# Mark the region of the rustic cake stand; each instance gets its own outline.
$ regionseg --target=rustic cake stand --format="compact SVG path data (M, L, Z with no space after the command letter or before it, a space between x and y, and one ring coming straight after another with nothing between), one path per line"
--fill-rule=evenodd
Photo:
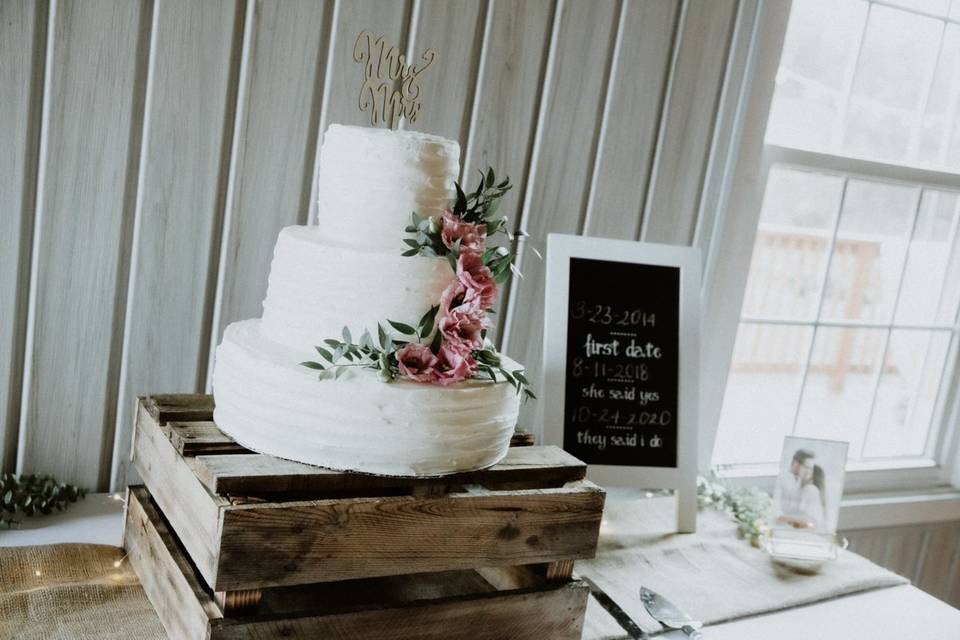
M132 458L146 486L129 488L124 542L130 561L169 635L174 639L241 638L485 639L524 638L560 640L580 638L588 592L586 585L572 577L573 561L595 554L605 493L585 478L586 465L556 447L512 447L505 460L490 469L439 478L399 478L333 471L249 452L218 430L212 420L213 398L200 395L156 395L138 400Z

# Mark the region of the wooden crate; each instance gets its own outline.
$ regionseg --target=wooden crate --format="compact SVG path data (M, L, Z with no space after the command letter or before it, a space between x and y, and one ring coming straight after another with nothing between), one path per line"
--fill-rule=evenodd
M479 624L491 607L517 615L528 606L538 609L529 629L549 638L568 636L541 632L555 622L566 630L572 610L581 622L586 596L583 584L571 580L574 559L594 556L604 500L603 491L585 479L585 465L556 447L513 447L504 461L488 470L438 478L399 478L333 471L249 452L221 433L213 422L210 396L154 396L139 400L132 458L150 493L133 492L127 523L127 544L140 577L156 569L157 541L167 535L169 551L181 570L190 592L199 602L187 637L224 634L240 614L284 618L276 603L305 600L288 592L309 592L327 601L334 594L360 592L370 595L367 605L380 613L369 619L383 621L412 610L434 622L448 616ZM171 588L161 584L150 597L160 613ZM323 612L304 614L311 620L346 614L339 604ZM410 635L383 635L377 637L432 637L421 632ZM131 551L136 546L155 550L138 556ZM461 611L455 605L466 598L472 603ZM423 592L439 598L426 606ZM488 637L528 637L510 633ZM158 532L148 544L150 526Z
M446 640L450 638L482 640L523 639L579 640L589 591L580 581L551 581L531 567L469 571L451 571L267 589L256 611L240 615L226 615L202 581L186 553L143 487L132 487L128 492L124 543L130 563L134 567L171 640L269 638L341 640Z

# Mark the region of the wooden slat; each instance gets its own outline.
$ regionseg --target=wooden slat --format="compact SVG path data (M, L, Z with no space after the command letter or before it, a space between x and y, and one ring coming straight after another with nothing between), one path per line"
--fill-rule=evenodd
M30 303L18 471L53 473L61 480L93 489L106 489L113 432L123 310L139 147L140 120L145 83L150 14L146 4L105 0L53 4L47 64L50 71L46 80L48 109L43 123L37 211Z
M662 123L655 169L650 188L642 227L641 240L689 246L693 239L701 191L712 139L714 119L722 85L738 0L688 0L667 101Z
M256 2L247 45L248 56L241 79L240 98L231 162L232 170L227 198L211 347L219 343L224 327L231 322L261 315L274 244L281 227L306 223L316 152L332 3L312 0L292 0L281 2Z
M149 495L143 487L131 487L127 494L126 517L123 542L130 564L136 572L147 596L157 613L170 638L195 639L206 638L210 622L223 616L195 577L189 561L178 548L175 536L169 529L150 500Z
M0 288L0 471L14 471L20 407L20 395L29 283L30 258L36 189L36 172L39 149L40 124L47 18L46 4L31 0L16 0L0 3L0 85L5 96L0 102L0 136L5 150L0 155Z
M241 454L250 452L217 429L216 423L212 422L169 422L168 436L172 444L180 454L186 457L192 457L200 455L225 454Z
M925 547L925 553L921 560L921 569L915 583L917 587L938 598L956 606L957 600L950 602L950 582L953 577L953 572L960 570L960 565L956 564L960 555L960 523L949 523L928 527L928 538Z
M548 79L548 92L543 98L546 102L542 115L540 142L528 189L523 224L531 235L531 242L544 242L549 232L578 233L585 211L607 85L607 75L614 43L619 4L608 0L594 2L565 2L554 37L557 41L552 77ZM505 352L526 366L528 379L539 380L542 363L543 290L545 275L544 262L528 252L521 255L520 265L524 278L514 282L511 289L505 338ZM520 422L535 430L542 424L542 402L528 402L523 405Z
M418 83L423 97L422 109L416 123L408 123L405 128L443 136L460 142L462 149L466 145L471 109L483 35L485 4L478 1L462 2L450 2L446 0L422 0L412 31L413 48L408 63L419 63L421 53L432 47L439 54L430 68L423 73Z
M473 640L501 640L505 638L548 638L552 640L580 640L589 589L581 582L570 582L554 588L542 588L534 591L502 594L497 592L470 597L454 597L422 602L414 602L391 608L281 620L246 620L215 627L211 639L220 640L277 637L330 638L347 639L376 638L380 640L447 640L451 638L469 638Z
M152 496L177 534L182 544L209 585L214 587L219 544L219 530L220 508L227 504L226 500L210 494L196 479L187 461L175 449L145 407L141 405L138 412L138 419L134 441L134 466L152 492Z
M500 212L509 217L516 227L520 225L521 207L528 182L528 173L534 136L535 119L540 102L540 88L545 67L554 7L550 0L495 0L488 9L486 43L483 53L483 63L475 88L468 142L462 150L462 176L471 176L492 166L499 175L510 177L515 187L505 196ZM488 333L492 340L499 341L506 307L507 288L503 288L495 309L497 326Z
M595 551L604 499L603 491L585 480L564 488L455 494L435 498L410 496L308 501L291 503L235 505L224 509L217 589L232 590L444 570L533 563L592 557Z
M564 483L581 479L585 476L587 466L558 447L520 447L510 449L507 456L502 462L487 470L452 475L439 478L406 478L339 472L259 454L239 455L203 455L197 458L196 472L199 479L211 492L216 494L257 495L266 493L279 494L286 492L313 493L317 495L333 491L381 489L432 485L436 484L449 485L484 482L495 483L535 483L541 487L558 486Z
M205 394L155 394L141 399L140 401L150 416L160 425L164 425L171 421L207 421L212 420L213 416L214 401L213 396Z
M638 235L647 186L656 149L657 135L665 88L669 75L674 33L680 4L679 0L662 0L653 2L628 2L623 5L617 56L610 80L603 126L604 134L599 144L590 200L583 231L585 235L634 240Z
M175 0L156 4L149 95L149 119L146 123L137 209L134 256L127 300L126 331L114 443L114 465L112 480L115 489L138 481L127 456L133 427L134 398L150 392L202 390L209 347L201 341L207 330L206 301L210 272L217 262L211 254L214 235L220 231L221 185L226 179L226 158L230 145L225 119L232 116L237 62L231 54L244 18L234 0L216 0L198 3L191 0Z

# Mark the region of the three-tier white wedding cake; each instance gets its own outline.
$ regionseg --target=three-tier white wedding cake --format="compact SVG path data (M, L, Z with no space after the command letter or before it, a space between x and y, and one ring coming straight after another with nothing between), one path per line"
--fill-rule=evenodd
M439 220L454 196L454 181L459 172L459 144L444 138L415 132L332 125L325 134L319 160L317 226L290 226L281 231L276 244L262 317L229 324L216 354L213 382L216 425L239 443L255 451L325 467L389 475L441 475L491 466L504 457L518 417L519 399L513 384L475 377L448 384L432 384L402 377L385 382L378 371L360 366L344 367L338 376L318 380L317 372L301 365L327 337L340 337L345 325L355 335L381 326L386 318L413 324L438 304L445 291L455 288L458 275L446 258L423 255L405 256L404 231L415 211L421 219ZM388 327L392 339L404 338Z

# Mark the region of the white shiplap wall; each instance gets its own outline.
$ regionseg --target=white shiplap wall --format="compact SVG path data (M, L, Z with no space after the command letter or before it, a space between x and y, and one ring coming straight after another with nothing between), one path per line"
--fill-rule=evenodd
M524 277L501 303L499 334L507 351L540 375L543 264L526 245L541 248L549 231L690 244L701 218L698 205L714 143L714 125L736 23L750 24L756 0L147 0L137 1L6 0L0 4L0 135L11 153L0 156L0 456L4 470L45 472L99 490L136 479L127 462L134 398L150 392L201 392L207 385L212 350L228 322L259 315L276 234L282 226L310 221L316 208L315 161L323 130L330 122L364 124L368 118L355 107L362 71L352 60L352 44L362 28L383 34L412 53L433 46L442 54L422 81L426 107L415 128L455 138L462 144L465 176L490 164L513 177L516 186L503 209L533 235L522 248ZM524 408L523 423L537 431L541 408L534 402Z

